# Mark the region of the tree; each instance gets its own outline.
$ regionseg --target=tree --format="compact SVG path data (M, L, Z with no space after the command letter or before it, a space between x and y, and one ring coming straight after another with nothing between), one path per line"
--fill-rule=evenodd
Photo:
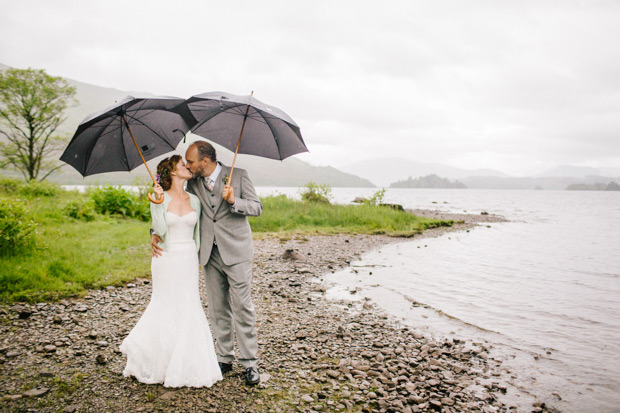
M27 180L36 180L41 173L45 175L39 180L43 180L62 166L47 158L59 148L64 138L55 135L55 131L64 120L63 113L66 108L78 102L74 99L76 89L68 84L63 78L48 75L44 70L26 69L7 69L4 73L0 72L0 119L1 123L0 134L4 139L0 142L0 167L8 167L19 170Z

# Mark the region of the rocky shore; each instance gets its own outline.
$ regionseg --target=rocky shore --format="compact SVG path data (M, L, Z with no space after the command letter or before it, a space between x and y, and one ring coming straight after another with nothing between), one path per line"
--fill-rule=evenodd
M257 240L255 246L253 295L258 321L262 382L257 388L244 385L240 366L211 388L166 388L160 385L146 385L122 376L125 360L117 348L148 305L151 288L149 280L140 279L124 286L91 291L86 297L51 303L0 305L0 411L72 412L113 412L274 411L401 411L488 412L517 410L498 400L498 396L507 391L497 372L499 361L492 359L485 347L458 340L439 341L396 323L376 310L370 302L331 302L324 298L325 287L316 281L316 276L345 267L364 253L385 244L402 240L388 237L340 235ZM462 230L493 217L470 217L450 230ZM420 236L436 236L448 229L438 228ZM545 405L537 404L530 410L543 411Z

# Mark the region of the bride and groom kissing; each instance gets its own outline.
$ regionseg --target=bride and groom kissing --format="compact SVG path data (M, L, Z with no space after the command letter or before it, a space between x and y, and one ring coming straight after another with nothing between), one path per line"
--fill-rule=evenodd
M245 169L235 169L231 180L230 168L218 162L215 149L208 142L196 141L187 149L185 163L180 155L174 155L161 161L158 167L159 182L154 191L161 204L151 203L152 227L152 294L150 302L141 318L122 343L119 349L128 357L123 376L132 376L144 383L162 383L167 387L195 387L210 386L222 379L222 374L233 370L235 334L239 351L239 362L243 367L246 384L253 385L260 383L257 354L258 349L255 312L251 297L253 242L247 216L259 216L263 209ZM199 295L199 264L204 268L208 308L216 342L215 346Z

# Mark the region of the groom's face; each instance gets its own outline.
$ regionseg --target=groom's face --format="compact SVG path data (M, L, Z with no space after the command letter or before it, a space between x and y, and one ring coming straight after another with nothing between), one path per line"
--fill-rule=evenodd
M201 176L206 176L206 171L209 166L210 160L206 157L201 160L199 158L199 154L197 148L192 145L186 152L186 164L187 168L191 171L194 177Z

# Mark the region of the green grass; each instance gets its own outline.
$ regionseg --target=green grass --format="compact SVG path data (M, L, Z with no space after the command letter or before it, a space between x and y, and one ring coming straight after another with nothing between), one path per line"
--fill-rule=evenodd
M397 211L390 208L365 204L357 205L334 205L328 204L296 201L281 195L265 197L261 200L263 204L263 212L260 217L250 218L252 229L255 234L276 235L305 234L334 234L338 233L361 234L382 234L401 237L410 237L427 229L443 226L451 226L453 222L420 217L401 211Z
M0 196L18 199L26 205L29 215L37 224L34 240L34 248L17 255L0 255L0 302L9 303L17 301L35 302L53 300L84 295L90 289L113 285L121 285L138 277L149 277L151 256L149 231L150 223L115 215L107 216L96 213L92 221L81 220L69 217L65 208L68 204L88 200L88 195L59 190L51 195L17 193L9 194L4 190ZM263 215L249 219L256 237L269 236L288 237L300 235L347 233L352 234L383 234L408 237L419 233L428 228L451 225L452 221L441 221L417 217L407 213L369 205L334 205L296 201L280 195L263 198Z
M0 257L0 302L26 301L33 302L58 299L85 294L88 289L111 285L119 285L139 277L150 276L150 245L149 231L150 223L137 220L98 215L94 221L89 222L77 220L66 216L63 208L70 202L87 196L73 192L62 191L58 195L20 198L28 207L30 214L37 224L34 249L18 255Z

